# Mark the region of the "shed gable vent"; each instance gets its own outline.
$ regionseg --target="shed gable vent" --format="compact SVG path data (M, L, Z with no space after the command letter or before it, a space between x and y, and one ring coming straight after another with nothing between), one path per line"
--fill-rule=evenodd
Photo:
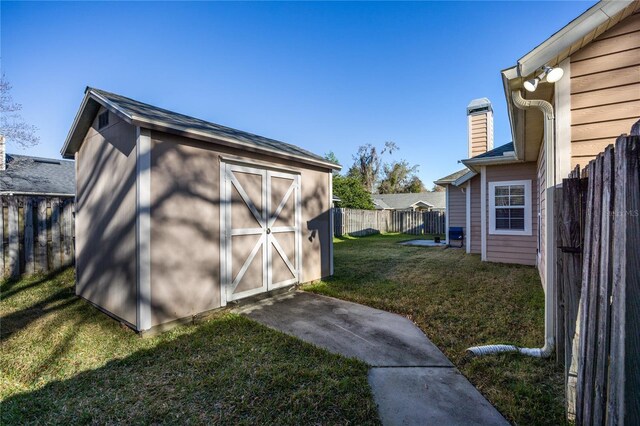
M107 111L105 111L98 116L98 128L101 129L108 125L109 123L109 112Z

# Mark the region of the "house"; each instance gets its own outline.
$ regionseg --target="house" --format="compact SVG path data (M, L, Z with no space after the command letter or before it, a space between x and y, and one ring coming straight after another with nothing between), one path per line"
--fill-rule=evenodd
M75 194L75 166L73 161L37 157L22 155L0 153L6 160L0 164L0 195L53 196L63 198L73 198Z
M513 67L503 70L502 75L513 141L494 149L490 147L491 127L487 124L492 113L489 105L485 111L468 110L470 158L461 161L466 168L435 182L447 188L447 216L451 226L464 224L467 252L481 254L482 260L537 265L547 299L546 350L553 341L553 299L555 270L555 242L554 190L576 165L584 166L622 133L627 133L640 116L640 2L636 1L600 1L517 61Z
M161 328L247 297L332 275L332 231L330 210L332 199L332 170L340 167L299 147L166 110L102 90L88 88L62 150L64 158L75 158L77 167L76 256L77 273L76 294L140 332Z
M374 205L377 210L408 211L445 211L445 193L434 191L433 192L411 193L389 194L373 194L372 198Z

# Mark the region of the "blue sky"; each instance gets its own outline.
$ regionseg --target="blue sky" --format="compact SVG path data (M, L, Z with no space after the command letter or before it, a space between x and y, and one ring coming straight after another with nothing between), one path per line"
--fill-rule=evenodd
M87 84L192 116L299 145L321 155L332 150L347 169L358 146L368 142L380 146L392 140L401 148L394 157L420 166L419 176L430 189L432 181L459 168L457 161L466 156L466 106L472 98L487 97L493 102L496 147L511 140L499 70L506 68L592 5L593 1L556 2L288 3L154 3L1 2L1 68L13 86L13 99L23 104L23 118L39 128L40 144L25 153L57 158ZM10 152L25 152L9 145Z

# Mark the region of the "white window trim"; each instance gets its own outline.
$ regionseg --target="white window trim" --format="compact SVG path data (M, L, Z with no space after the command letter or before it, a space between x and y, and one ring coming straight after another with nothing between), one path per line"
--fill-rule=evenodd
M497 181L489 183L489 235L517 235L532 236L531 188L531 180L516 180L512 181ZM509 185L524 185L524 223L525 227L524 230L502 230L496 229L495 222L495 212L496 208L495 203L495 188L498 186L506 186Z

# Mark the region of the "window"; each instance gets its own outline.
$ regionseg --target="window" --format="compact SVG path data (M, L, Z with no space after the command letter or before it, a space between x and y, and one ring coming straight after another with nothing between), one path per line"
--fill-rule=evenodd
M531 235L531 180L524 180L521 181L489 182L489 202L490 206L489 211L489 234L517 235Z
M98 128L101 129L108 125L109 123L109 112L107 111L105 111L98 116Z

